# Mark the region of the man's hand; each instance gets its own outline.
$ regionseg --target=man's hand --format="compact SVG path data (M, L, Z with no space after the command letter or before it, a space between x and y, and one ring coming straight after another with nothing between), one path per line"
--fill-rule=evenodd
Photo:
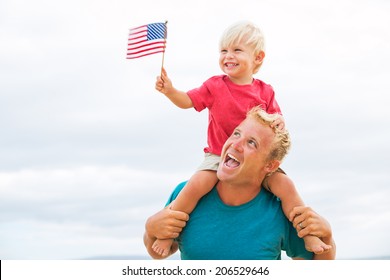
M336 245L333 239L331 227L327 220L318 214L312 209L306 206L300 206L292 208L294 209L289 213L289 218L297 232L298 232L298 236L302 238L309 235L313 235L318 237L326 244L331 246L331 248L328 252L318 255L314 255L314 259L319 259L328 260L335 259L336 253Z
M299 237L304 237L308 235L314 235L321 238L323 237L327 238L331 237L332 233L330 225L325 218L317 214L314 210L309 207L303 206L294 207L289 216L289 218L293 225L297 230Z
M185 226L189 218L188 214L184 212L172 210L168 206L161 210L152 216L148 218L145 225L144 242L146 248L150 256L155 259L159 259L167 257L174 253L178 250L178 244L175 242L172 244L170 252L167 256L162 256L156 253L152 248L153 243L157 239L164 239L177 238L182 230Z
M148 218L145 226L147 234L152 237L160 239L177 238L182 230L185 226L189 218L188 214L184 212L172 210L168 206L161 210L152 216Z

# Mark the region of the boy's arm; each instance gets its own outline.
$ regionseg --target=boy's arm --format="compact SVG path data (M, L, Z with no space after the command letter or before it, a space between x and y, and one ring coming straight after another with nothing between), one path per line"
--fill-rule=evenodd
M185 109L192 108L193 106L192 100L189 97L186 92L182 91L179 90L173 87L172 83L167 74L164 68L162 68L161 75L162 76L158 76L156 82L155 86L156 90L157 90L162 93L171 100L172 104L173 103L180 108Z

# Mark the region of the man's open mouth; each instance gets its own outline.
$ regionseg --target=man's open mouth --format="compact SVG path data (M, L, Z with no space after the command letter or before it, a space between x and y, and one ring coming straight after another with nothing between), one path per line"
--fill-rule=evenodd
M224 164L226 164L224 165L230 168L235 168L239 166L240 164L239 160L232 155L233 154L228 153L226 156Z

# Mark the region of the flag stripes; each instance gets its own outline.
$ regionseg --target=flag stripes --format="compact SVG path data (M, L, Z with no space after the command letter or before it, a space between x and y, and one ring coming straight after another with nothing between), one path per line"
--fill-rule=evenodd
M130 29L129 38L128 37L127 59L132 59L141 57L152 54L164 52L165 51L166 37L166 23L153 23Z

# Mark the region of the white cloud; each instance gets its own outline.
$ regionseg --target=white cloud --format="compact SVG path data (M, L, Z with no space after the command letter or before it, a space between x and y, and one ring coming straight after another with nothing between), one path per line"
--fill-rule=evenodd
M162 208L172 187L179 182L177 178L184 178L186 174L148 172L130 169L123 166L111 167L98 167L88 166L79 168L67 169L23 170L15 172L0 173L0 203L1 207L0 224L1 254L1 258L52 259L67 259L117 255L146 254L142 244L143 224L147 216Z

